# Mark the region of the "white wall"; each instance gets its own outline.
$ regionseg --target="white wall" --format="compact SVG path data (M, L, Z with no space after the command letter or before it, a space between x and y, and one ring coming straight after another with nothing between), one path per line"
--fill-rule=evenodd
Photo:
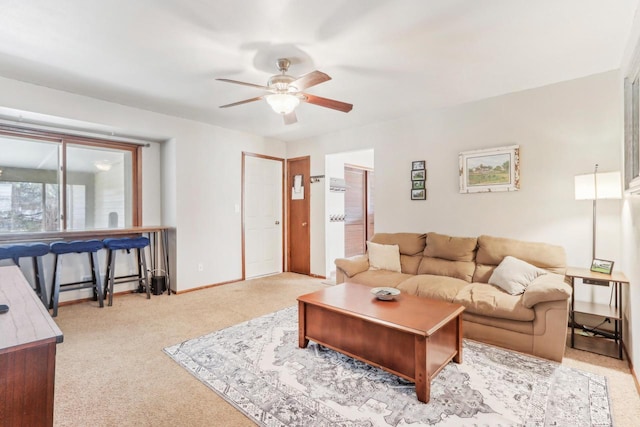
M176 227L177 233L171 236L175 258L172 285L179 291L241 278L241 217L233 208L241 202L241 152L246 151L285 158L285 143L213 126L68 93L0 77L0 106L4 114L13 112L26 118L35 113L40 121L45 120L52 124L80 123L85 127L111 131L118 135L129 135L166 141L143 149L143 225L167 225ZM197 263L203 263L204 271L198 271Z
M422 232L434 231L459 236L474 236L485 234L558 244L565 248L569 265L589 267L591 259L591 202L574 200L574 175L592 172L595 163L599 163L601 171L620 170L621 155L619 147L622 136L622 92L619 73L615 71L467 104L444 110L349 130L289 144L288 157L311 154L312 174L322 173L325 154L373 147L375 151L375 180L376 232ZM521 190L512 193L459 194L458 155L461 151L511 145L521 145ZM598 257L606 259L620 260L621 233L619 220L621 205L620 201L603 201L598 207ZM409 196L411 163L415 160L426 160L428 201L411 201ZM312 273L323 274L324 239L312 233ZM607 290L577 294L579 299L593 299L608 303L609 294ZM312 195L312 212L324 212L323 203Z

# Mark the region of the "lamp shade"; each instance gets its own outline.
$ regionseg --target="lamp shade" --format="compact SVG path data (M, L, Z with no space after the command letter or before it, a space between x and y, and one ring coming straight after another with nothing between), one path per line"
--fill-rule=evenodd
M612 199L622 199L621 176L620 170L613 172L608 172L592 174L575 175L575 200Z
M285 115L290 113L299 105L300 101L298 97L294 95L281 93L277 93L265 96L267 102L272 108L275 112L281 114Z

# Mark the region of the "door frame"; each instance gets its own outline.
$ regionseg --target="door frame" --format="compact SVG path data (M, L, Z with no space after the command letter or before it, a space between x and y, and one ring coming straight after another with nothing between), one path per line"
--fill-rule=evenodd
M281 163L281 169L280 186L282 194L282 243L281 247L282 271L285 272L285 236L288 225L288 218L285 209L285 199L286 195L285 188L285 159L271 156L242 151L241 170L241 242L242 258L241 262L242 266L242 275L241 280L246 280L246 262L245 253L246 249L245 242L245 211L246 207L245 200L245 179L246 165L245 161L246 157L255 157L268 160L277 161Z

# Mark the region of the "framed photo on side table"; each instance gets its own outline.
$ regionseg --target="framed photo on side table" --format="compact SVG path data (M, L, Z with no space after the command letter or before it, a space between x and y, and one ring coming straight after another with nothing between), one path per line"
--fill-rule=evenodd
M613 269L614 261L604 260L594 258L591 266L590 271L610 275Z

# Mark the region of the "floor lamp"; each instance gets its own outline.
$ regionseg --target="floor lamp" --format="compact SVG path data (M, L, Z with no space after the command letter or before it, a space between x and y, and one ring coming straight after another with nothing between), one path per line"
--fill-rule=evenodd
M594 169L594 173L575 176L575 200L592 200L593 204L592 241L592 259L596 259L596 233L597 211L597 200L608 199L622 199L621 179L621 175L620 171L610 172L598 172L598 165L596 164Z

